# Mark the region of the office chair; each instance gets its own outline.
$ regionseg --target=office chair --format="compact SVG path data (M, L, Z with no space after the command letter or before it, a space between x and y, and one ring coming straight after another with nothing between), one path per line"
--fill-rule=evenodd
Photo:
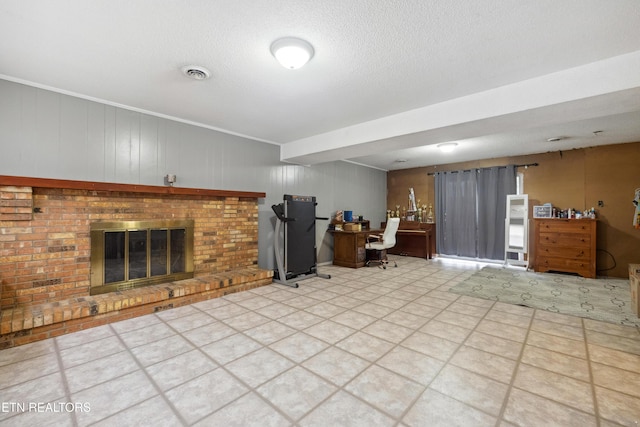
M385 269L388 264L387 249L392 248L396 243L396 233L399 227L400 219L398 218L389 218L387 222L383 235L371 235L367 236L367 241L365 245L367 252L367 260L365 265L368 266L372 263L377 263ZM370 258L368 255L375 251L375 259ZM397 267L397 263L394 260L394 266Z

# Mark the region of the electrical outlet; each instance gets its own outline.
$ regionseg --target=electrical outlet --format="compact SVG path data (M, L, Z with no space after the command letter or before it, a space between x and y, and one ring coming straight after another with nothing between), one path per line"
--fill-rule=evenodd
M598 207L602 207L604 206L604 202L601 200L599 200L598 203Z

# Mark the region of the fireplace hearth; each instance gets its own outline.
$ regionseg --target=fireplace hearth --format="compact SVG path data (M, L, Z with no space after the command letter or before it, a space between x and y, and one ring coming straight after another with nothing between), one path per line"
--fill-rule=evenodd
M187 188L5 176L0 175L0 310L0 349L133 317L172 307L176 307L271 283L272 271L258 268L258 199L265 197L265 193L257 192ZM102 254L102 266L94 269L92 261L97 246ZM102 285L94 287L97 277L101 278Z
M265 193L189 188L151 186L4 176L0 175L0 228L2 232L0 269L1 309L17 308L28 305L59 302L96 295L100 289L106 292L105 283L117 292L144 283L164 283L245 268L258 265L258 198L265 197ZM107 257L97 271L91 263L95 246ZM91 238L96 232L102 235L102 241ZM104 224L120 222L111 230ZM174 221L188 220L193 223L181 224ZM133 225L123 224L131 221L139 223ZM178 274L170 279L167 274Z

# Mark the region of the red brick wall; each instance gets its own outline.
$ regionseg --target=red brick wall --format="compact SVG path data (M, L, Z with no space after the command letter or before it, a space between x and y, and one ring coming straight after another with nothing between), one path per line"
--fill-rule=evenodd
M258 264L258 211L257 198L168 195L80 190L0 186L0 281L1 295L0 308L8 308L35 303L60 301L68 298L89 295L90 277L90 223L99 220L130 220L191 219L195 221L194 240L194 276L227 271Z

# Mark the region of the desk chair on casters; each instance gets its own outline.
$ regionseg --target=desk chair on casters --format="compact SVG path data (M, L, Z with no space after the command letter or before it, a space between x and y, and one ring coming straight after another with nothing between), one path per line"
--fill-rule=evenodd
M383 235L368 235L365 247L367 254L366 266L368 266L372 263L377 263L385 269L388 264L387 249L394 247L396 243L396 233L399 227L400 219L398 218L390 218L387 222ZM394 266L397 267L397 263L394 260ZM375 254L375 259L372 255L370 258L370 254Z

